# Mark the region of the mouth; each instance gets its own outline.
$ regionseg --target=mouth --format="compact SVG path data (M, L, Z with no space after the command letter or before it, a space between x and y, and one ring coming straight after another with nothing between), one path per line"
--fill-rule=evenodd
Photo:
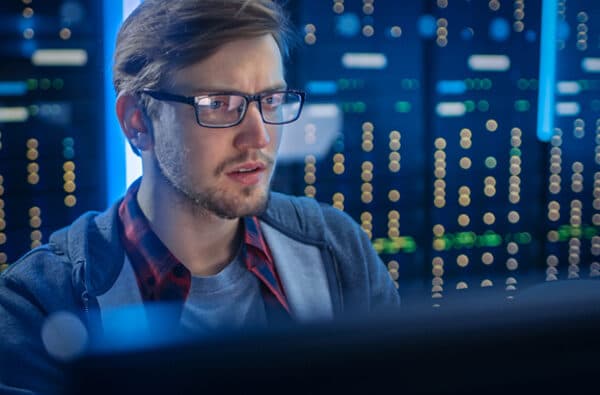
M225 173L229 178L237 182L247 186L259 184L266 172L267 167L264 163L260 162L247 162L233 168Z

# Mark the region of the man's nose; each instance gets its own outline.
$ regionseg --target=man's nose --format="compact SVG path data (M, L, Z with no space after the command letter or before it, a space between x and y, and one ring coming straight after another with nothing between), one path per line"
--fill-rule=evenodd
M258 149L266 147L271 142L271 137L268 132L266 125L263 120L260 112L258 103L252 102L249 105L243 120L239 126L240 128L240 133L237 137L236 142L239 148L258 148Z

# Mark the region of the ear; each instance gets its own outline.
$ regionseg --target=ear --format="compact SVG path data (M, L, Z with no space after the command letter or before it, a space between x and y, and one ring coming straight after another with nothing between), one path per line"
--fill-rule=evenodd
M144 151L150 149L152 145L152 137L150 132L151 128L150 120L146 117L144 112L140 106L139 99L137 96L130 94L122 94L117 97L116 106L117 116L123 133L130 143L140 151Z

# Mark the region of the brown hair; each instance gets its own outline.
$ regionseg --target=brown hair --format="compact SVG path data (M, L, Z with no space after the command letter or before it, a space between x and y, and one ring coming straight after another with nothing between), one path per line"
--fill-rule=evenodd
M157 89L167 84L173 72L207 58L225 44L233 40L271 34L276 41L284 58L288 56L288 50L292 37L289 21L280 4L273 0L145 0L125 21L121 27L117 38L113 69L113 82L117 95L123 92L134 94L144 88Z

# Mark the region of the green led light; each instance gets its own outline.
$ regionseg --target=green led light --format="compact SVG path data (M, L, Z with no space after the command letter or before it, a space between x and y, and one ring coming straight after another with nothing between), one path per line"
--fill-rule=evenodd
M60 78L57 78L53 80L53 85L54 89L59 90L61 90L64 86L64 80Z
M399 101L395 103L395 111L398 112L403 113L407 113L411 111L411 107L412 107L411 103L407 101Z
M486 78L485 78L481 81L481 85L482 89L487 90L491 89L492 87L492 82L490 79Z
M477 237L474 232L460 232L456 234L455 239L455 247L459 248L460 247L465 247L469 248L474 246Z
M593 226L585 226L583 230L584 237L587 239L590 239L598 234L598 228Z
M530 233L528 232L519 232L521 233L516 233L514 236L514 241L519 244L530 244L532 241L532 237Z
M523 112L529 111L530 107L530 104L528 100L518 100L514 102L514 107L516 111Z
M501 245L502 243L502 237L498 234L492 231L486 231L483 235L479 236L478 240L478 244L481 246L486 247L496 247Z
M46 90L50 88L51 86L51 82L49 79L45 78L43 78L42 80L41 78L39 85L41 89Z
M353 112L355 112L362 113L366 111L366 105L364 102L360 101L353 103Z
M538 80L536 79L530 79L529 82L529 88L532 90L536 90L538 87Z
M417 246L415 240L409 236L403 236L405 237L383 238L378 238L373 241L372 244L374 248L377 253L390 254L395 254L399 252L412 253L416 252Z
M36 79L28 79L27 82L27 86L28 90L34 90L38 88L38 80Z
M474 101L470 100L468 100L464 102L465 107L467 112L472 112L474 111L476 106L475 105Z
M469 89L473 89L474 84L472 79L468 78L464 80L465 84L468 90Z
M485 100L480 100L477 105L478 110L482 112L487 112L489 109L489 102Z
M490 169L494 169L497 165L497 161L495 157L491 156L490 156L486 158L484 162L486 167Z
M518 80L517 84L518 88L522 90L526 90L529 86L529 82L525 79L522 79L522 78Z
M515 147L514 147L512 148L511 148L510 152L509 152L511 156L521 156L521 150L519 148Z

